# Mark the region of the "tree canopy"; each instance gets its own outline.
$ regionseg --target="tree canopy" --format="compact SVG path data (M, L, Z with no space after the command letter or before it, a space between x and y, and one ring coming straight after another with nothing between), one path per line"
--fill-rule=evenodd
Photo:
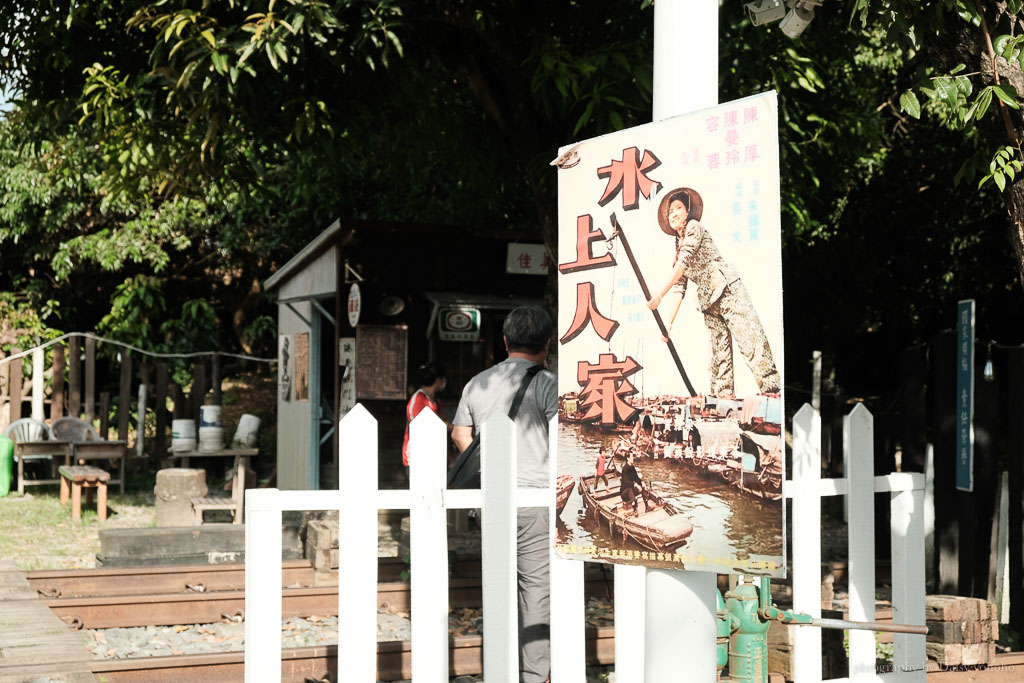
M459 0L16 0L0 6L0 82L15 105L0 124L0 245L7 310L33 310L51 329L94 328L142 345L229 343L267 352L275 329L261 281L336 217L443 223L464 229L536 230L552 248L555 242L555 175L548 165L560 145L650 120L653 14L647 2L502 2ZM720 100L776 89L780 103L788 354L799 357L812 347L840 348L858 335L885 333L901 344L913 344L946 325L957 297L979 297L982 321L1021 304L1024 186L1020 186L1019 110L1014 80L1020 71L1020 2L858 0L853 7L826 2L802 37L791 41L775 27L752 27L740 2L721 5ZM1019 323L991 323L991 334L1020 335Z

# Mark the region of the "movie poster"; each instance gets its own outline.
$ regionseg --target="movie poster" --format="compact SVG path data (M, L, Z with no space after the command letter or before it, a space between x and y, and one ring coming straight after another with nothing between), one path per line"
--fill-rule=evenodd
M564 147L558 163L559 193L559 393L557 550L562 557L721 573L785 576L783 402L783 330L777 97L771 92Z
M283 334L279 336L278 349L278 396L280 401L290 403L295 369L295 334Z

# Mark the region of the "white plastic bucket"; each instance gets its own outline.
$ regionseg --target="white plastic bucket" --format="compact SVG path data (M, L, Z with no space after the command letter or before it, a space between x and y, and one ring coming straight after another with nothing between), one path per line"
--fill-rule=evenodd
M240 418L236 431L232 440L232 445L241 448L255 448L257 441L257 434L261 423L260 418L250 414L243 414Z
M202 405L200 408L200 430L204 427L222 427L221 418L221 406L217 405Z
M194 420L188 419L174 419L172 422L172 429L171 452L185 452L195 450L196 446L196 425Z
M222 450L224 445L223 427L199 427L199 450L205 452Z

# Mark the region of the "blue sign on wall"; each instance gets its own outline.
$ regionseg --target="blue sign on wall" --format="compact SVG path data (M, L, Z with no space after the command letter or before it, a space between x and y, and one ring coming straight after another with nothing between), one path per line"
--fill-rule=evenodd
M958 305L957 340L957 413L956 488L965 491L973 491L973 417L975 300L961 300Z

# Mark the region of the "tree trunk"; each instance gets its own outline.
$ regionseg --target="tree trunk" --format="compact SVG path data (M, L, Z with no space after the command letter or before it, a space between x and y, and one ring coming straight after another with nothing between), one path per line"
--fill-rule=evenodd
M1013 248L1021 286L1024 287L1024 177L1013 182L1007 193L1007 200L1010 222L1008 233L1009 240Z

